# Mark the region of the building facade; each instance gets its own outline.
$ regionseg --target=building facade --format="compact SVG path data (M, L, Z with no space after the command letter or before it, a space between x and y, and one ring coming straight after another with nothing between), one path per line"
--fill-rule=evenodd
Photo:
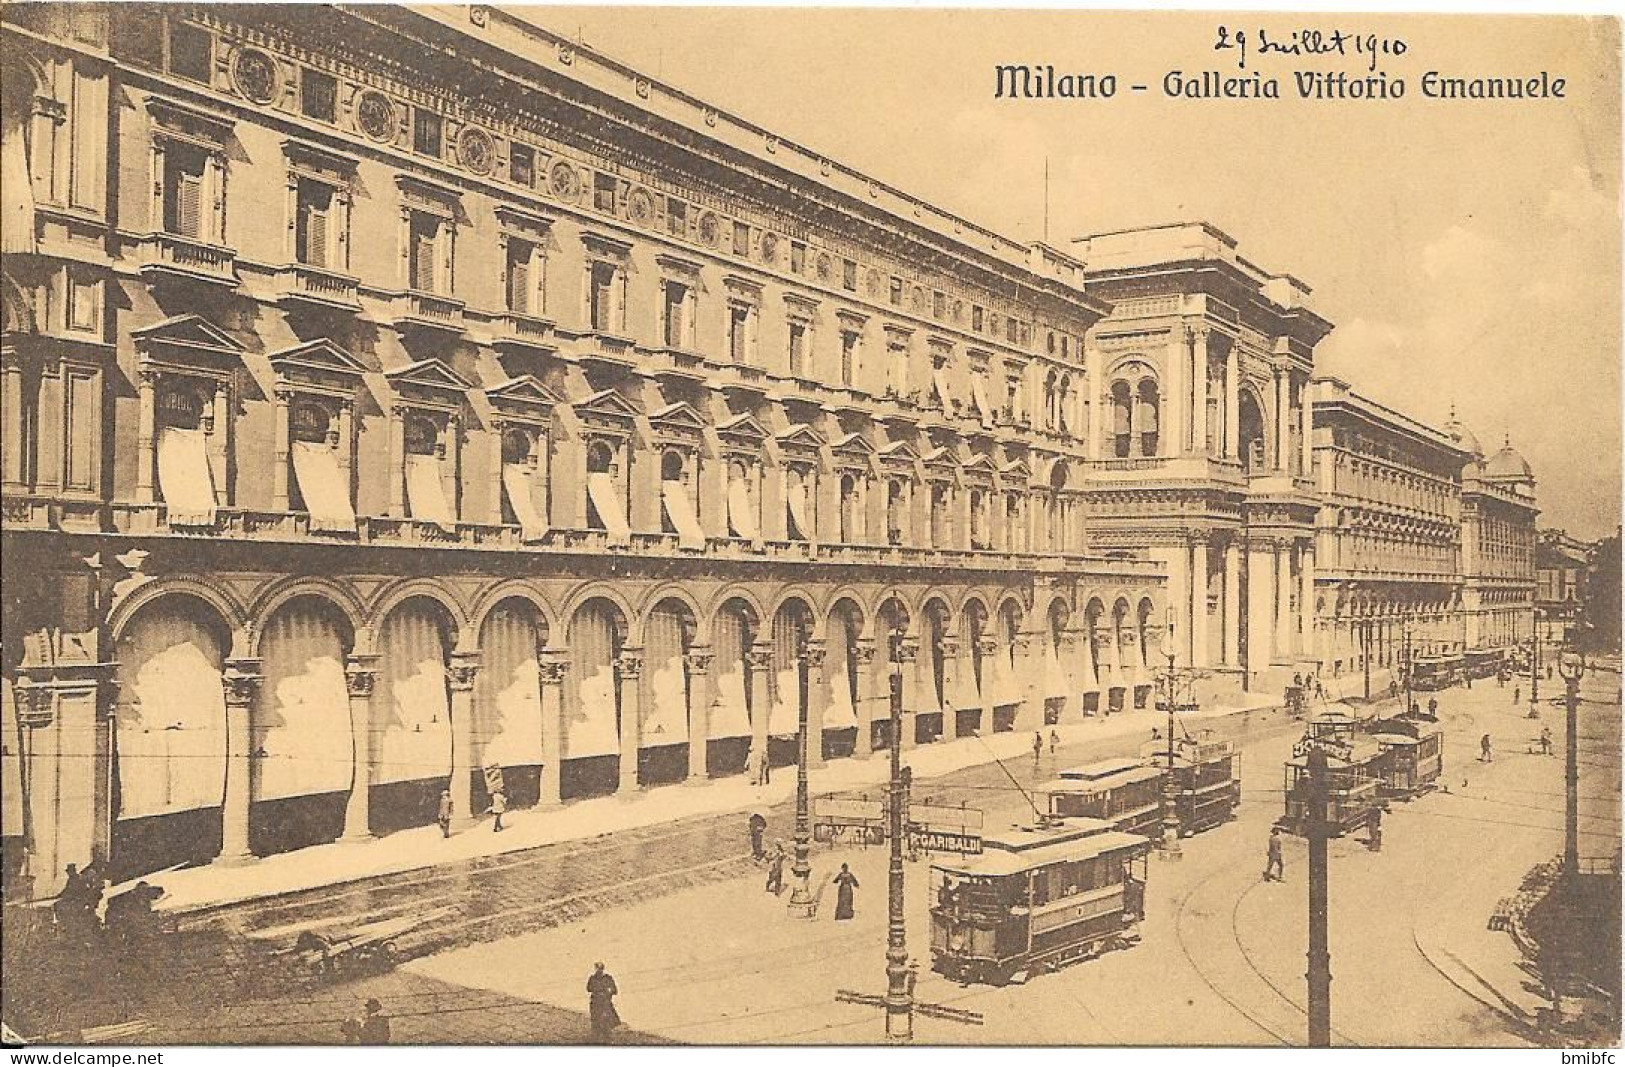
M1570 636L1570 631L1583 617L1596 545L1576 539L1560 529L1537 530L1535 550L1536 588L1535 597L1535 616L1543 653L1561 648Z
M1474 455L1462 474L1462 557L1464 625L1467 649L1504 655L1518 645L1530 642L1535 634L1535 545L1538 510L1535 497L1535 480L1529 464L1507 439L1502 448L1486 459L1472 434L1457 423L1453 432Z
M1110 554L1154 560L1167 575L1178 665L1208 672L1201 689L1210 697L1248 689L1277 690L1312 658L1316 499L1310 474L1308 389L1316 344L1332 327L1309 307L1309 288L1290 276L1269 274L1236 253L1237 241L1208 224L1193 223L1090 236L1076 242L1093 293L1111 302L1113 308L1088 334L1085 423L1092 543Z
M1464 625L1462 554L1462 469L1473 457L1445 434L1358 394L1344 381L1324 376L1313 381L1313 456L1321 507L1317 518L1316 652L1323 680L1342 692L1364 692L1368 681L1379 691L1390 686L1407 655L1420 660L1464 657L1468 636ZM1342 679L1359 678L1357 687Z
M1145 704L1164 611L1163 568L1148 558L1107 558L1091 540L1088 443L1078 430L1087 334L1108 310L1070 254L1002 239L496 9L8 7L5 17L4 611L7 882L53 892L65 863L104 858L117 878L182 862L230 861L432 822L447 784L457 823L483 808L497 781L521 805L743 773L751 759L793 762L803 719L817 761ZM901 675L904 734L887 736L892 672Z

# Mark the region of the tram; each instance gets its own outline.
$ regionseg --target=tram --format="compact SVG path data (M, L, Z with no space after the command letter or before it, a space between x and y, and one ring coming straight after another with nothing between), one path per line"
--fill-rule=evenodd
M1380 803L1379 791L1384 779L1388 757L1376 743L1366 738L1350 737L1327 754L1327 819L1334 837L1366 824L1370 811ZM1306 832L1309 792L1307 756L1297 755L1285 762L1285 812L1278 824L1295 834L1302 835Z
M1461 662L1458 658L1424 658L1418 657L1414 664L1411 677L1411 688L1418 691L1435 691L1447 688L1455 684L1460 679L1462 671Z
M1423 721L1407 715L1374 723L1370 737L1382 754L1378 792L1382 798L1389 799L1408 799L1434 788L1442 773L1442 732Z
M1174 740L1171 763L1172 784L1166 788L1172 789L1181 837L1212 828L1232 819L1241 799L1241 786L1236 771L1236 750L1232 741L1185 737ZM1170 765L1168 739L1158 739L1147 743L1141 750L1141 763L1168 772Z
M1048 813L1053 817L1069 818L1084 817L1110 822L1116 829L1154 837L1161 816L1164 770L1130 758L1103 761L1061 771L1056 779L1042 788L1048 799Z
M984 839L983 854L962 859L934 861L930 871L932 968L949 978L968 983L1003 985L1135 943L1137 925L1143 916L1146 858L1152 843L1145 837L1120 831L1104 820L1079 818L1018 827Z

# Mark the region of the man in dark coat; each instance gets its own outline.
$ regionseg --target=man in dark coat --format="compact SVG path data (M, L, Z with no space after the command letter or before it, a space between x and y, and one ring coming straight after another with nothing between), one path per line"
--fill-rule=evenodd
M834 918L838 921L850 920L855 916L854 899L854 890L859 886L859 882L849 869L848 864L842 863L840 871L833 881L837 888L837 904Z
M1278 826L1272 829L1268 842L1267 853L1267 862L1263 877L1267 881L1284 881L1284 863L1282 837L1282 828Z
M607 973L604 963L598 961L594 966L594 971L587 981L586 989L589 994L589 1005L593 1037L600 1041L607 1041L612 1031L622 1024L614 1005L614 998L618 993L618 988L612 976Z
M784 887L784 873L787 856L783 841L776 841L773 850L768 857L769 867L765 888L767 892L780 896Z
M437 822L442 831L443 837L449 838L452 815L452 802L451 793L449 789L442 791L439 801L437 816Z
M765 855L764 841L767 824L766 818L759 813L752 813L749 819L748 824L752 856L753 860L760 861Z
M376 998L370 998L366 1003L363 1017L360 1024L358 1038L360 1045L384 1045L390 1042L390 1024L387 1016L382 1014L382 1005Z

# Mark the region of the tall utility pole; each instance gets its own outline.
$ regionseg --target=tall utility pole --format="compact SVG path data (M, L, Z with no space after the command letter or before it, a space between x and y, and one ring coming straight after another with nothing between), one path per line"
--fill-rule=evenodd
M1559 660L1559 670L1565 683L1566 698L1565 837L1563 874L1571 882L1578 874L1578 773L1577 714L1580 701L1579 684L1585 669L1585 661L1581 655L1566 651Z
M888 933L886 959L887 991L885 997L886 1038L895 1044L912 1041L913 994L909 971L904 910L904 841L907 798L911 775L901 764L902 702L902 635L896 632L892 635L893 647L889 690L890 700L890 775L888 829L890 852L888 874Z
M1401 713L1408 713L1412 706L1412 679L1414 671L1410 624L1408 620L1404 623L1403 638L1402 669L1404 680L1404 705Z
M1538 608L1532 606L1532 630L1530 666L1530 705L1528 718L1539 718L1538 693L1540 654L1540 643L1538 627Z
M823 648L812 649L803 632L800 641L800 651L797 658L799 719L795 834L792 873L795 883L787 909L790 915L810 919L816 916L816 904L811 890L809 788L808 772L809 764L809 674L814 658L821 658Z
M1362 639L1362 658L1364 678L1363 697L1368 703L1371 698L1371 654L1372 650L1371 621L1368 619L1363 622L1361 627Z
M1330 990L1331 978L1328 939L1328 842L1327 807L1328 791L1326 754L1319 744L1310 744L1306 762L1309 782L1307 813L1307 832L1309 855L1307 990L1308 1043L1310 1047L1330 1048Z
M1174 617L1171 608L1167 616L1163 648L1167 663L1165 681L1167 720L1166 773L1163 785L1163 805L1162 836L1159 845L1159 855L1166 860L1180 860L1182 856L1177 798L1179 791L1175 778L1175 734L1176 692L1175 662L1177 653Z

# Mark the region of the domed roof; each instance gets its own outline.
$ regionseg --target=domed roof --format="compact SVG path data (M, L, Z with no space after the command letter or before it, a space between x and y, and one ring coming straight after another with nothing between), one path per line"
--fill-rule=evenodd
M1532 469L1522 455L1511 446L1509 438L1501 449L1484 462L1484 477L1494 479L1529 480L1533 478Z
M1457 418L1453 404L1450 411L1450 419L1445 428L1445 432L1459 447L1475 456L1480 458L1484 455L1483 450L1476 436Z

